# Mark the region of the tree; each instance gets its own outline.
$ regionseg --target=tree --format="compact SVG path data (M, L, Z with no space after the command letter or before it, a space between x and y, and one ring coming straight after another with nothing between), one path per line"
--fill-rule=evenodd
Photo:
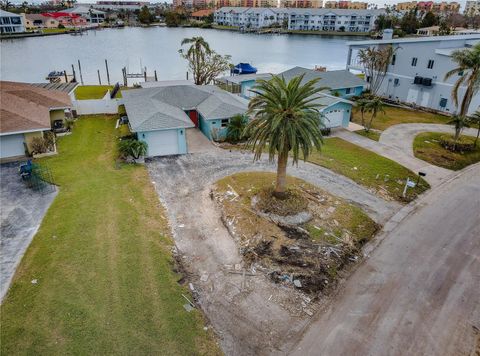
M462 131L464 127L469 127L469 123L468 120L469 120L466 116L458 115L454 115L450 121L449 120L448 124L453 124L455 129L454 140L453 150L457 149L456 148L456 144L460 137Z
M375 97L369 101L367 105L367 110L372 113L370 119L368 123L365 127L365 131L369 133L373 120L378 116L376 115L380 112L385 113L383 101L378 97Z
M365 126L365 116L364 118L365 112L369 111L368 110L368 105L370 101L366 99L358 99L360 100L356 101L356 106L359 108L361 116L361 124L364 128Z
M238 114L240 115L236 115L230 119L228 124L227 127L227 132L226 137L229 142L235 143L240 141L245 135L245 129L247 124L247 120L245 116Z
M373 46L364 49L360 49L358 53L358 57L364 69L365 74L369 83L369 87L371 92L375 97L382 84L385 77L386 72L396 50L391 46L387 46L379 48Z
M148 146L146 142L133 139L125 139L127 140L123 140L119 141L118 145L119 153L126 157L131 156L135 159L139 159L140 156L144 156L147 152Z
M455 104L458 108L459 100L459 90L462 85L467 87L466 88L461 105L459 115L463 117L467 115L469 107L473 97L478 91L480 87L480 43L476 43L473 47L454 51L451 55L452 61L458 66L445 74L445 81L455 75L459 78L456 80L452 89L452 97Z
M138 17L139 22L143 24L149 24L153 22L155 17L154 16L154 15L150 13L150 11L147 6L143 6L140 11Z
M186 38L182 40L181 45L182 46L190 44L190 46L185 52L183 48L179 50L181 56L188 61L189 67L193 74L194 81L196 85L204 85L209 84L220 74L230 69L230 60L231 56L227 55L223 56L212 50L207 42L201 37L193 37L191 38Z
M469 121L472 123L476 126L477 126L477 134L474 142L474 146L477 146L477 142L479 138L480 134L480 110L477 110L471 117L470 115Z
M182 24L182 23L184 20L184 16L181 14L174 11L170 11L165 13L165 22L168 28L169 27L177 27Z
M423 27L429 27L433 26L438 25L438 19L436 15L432 12L430 11L428 12L427 12L422 20L421 25Z
M320 150L322 143L321 129L323 125L320 113L318 109L321 105L316 102L317 96L316 94L326 88L316 87L318 78L302 84L304 76L300 75L287 82L283 76L276 76L269 80L258 80L256 85L251 91L257 95L249 102L249 112L253 117L246 129L250 136L247 143L252 146L254 154L254 160L259 160L264 150L268 150L269 159L272 163L277 155L277 171L276 186L273 193L276 198L283 199L287 198L286 185L286 173L289 154L291 151L293 164L297 164L301 153L305 161L314 148Z
M413 9L404 14L400 22L400 26L402 30L408 34L412 34L416 33L416 32L419 27L419 22L417 16L417 9Z
M12 5L12 3L8 0L1 0L0 5L2 6L0 6L2 10L8 11L9 9Z

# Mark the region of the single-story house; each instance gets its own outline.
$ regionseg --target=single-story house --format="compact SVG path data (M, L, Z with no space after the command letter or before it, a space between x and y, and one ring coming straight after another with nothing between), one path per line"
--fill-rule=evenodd
M317 102L323 106L319 109L325 118L324 123L326 128L346 127L349 124L353 103L347 99L359 95L363 92L366 82L352 73L346 70L322 71L312 70L300 67L295 67L276 75L281 75L288 81L300 75L304 75L303 83L316 78L320 78L316 87L325 87L329 89L319 94L319 98ZM215 83L222 88L230 92L238 94L243 97L250 98L255 95L251 90L257 80L263 79L267 80L273 76L267 72L262 74L256 74L232 76L227 76L217 79Z
M188 147L186 137L186 130L190 128L198 128L209 140L222 138L226 133L226 128L231 117L239 114L243 115L247 110L247 104L246 100L225 91L215 86L209 85L203 86L181 85L161 85L154 87L124 91L122 95L131 131L137 134L138 139L145 141L148 145L147 156L160 156L182 154L188 153Z
M202 10L195 11L191 13L190 17L195 20L200 21L204 20L210 16L214 13L214 9L200 9Z
M56 19L50 16L46 16L43 14L29 14L23 13L21 14L24 18L24 21L26 29L29 30L40 28L58 28L60 22Z
M44 132L52 130L52 123L57 120L65 120L65 110L70 110L72 105L68 93L57 90L50 90L40 87L24 83L1 81L0 84L0 159L12 159L16 157L23 157L32 153L32 149L31 144L34 137L43 137Z

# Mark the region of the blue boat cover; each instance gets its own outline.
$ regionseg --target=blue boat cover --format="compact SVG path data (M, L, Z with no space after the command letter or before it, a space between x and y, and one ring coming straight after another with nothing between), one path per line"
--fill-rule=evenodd
M232 72L235 74L254 74L257 72L257 68L256 68L252 66L248 63L238 63L232 70Z

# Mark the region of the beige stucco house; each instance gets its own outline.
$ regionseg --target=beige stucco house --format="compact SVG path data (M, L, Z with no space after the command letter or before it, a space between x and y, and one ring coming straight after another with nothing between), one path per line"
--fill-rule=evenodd
M57 19L39 14L28 14L22 13L21 15L23 16L25 27L28 30L34 30L40 28L58 28L58 27L60 23Z

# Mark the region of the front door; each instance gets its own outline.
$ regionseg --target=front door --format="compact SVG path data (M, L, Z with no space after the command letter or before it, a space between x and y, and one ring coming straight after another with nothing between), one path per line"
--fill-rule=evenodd
M189 116L192 122L194 123L195 127L196 127L200 126L198 124L198 114L196 110L192 110L190 111L189 112Z

